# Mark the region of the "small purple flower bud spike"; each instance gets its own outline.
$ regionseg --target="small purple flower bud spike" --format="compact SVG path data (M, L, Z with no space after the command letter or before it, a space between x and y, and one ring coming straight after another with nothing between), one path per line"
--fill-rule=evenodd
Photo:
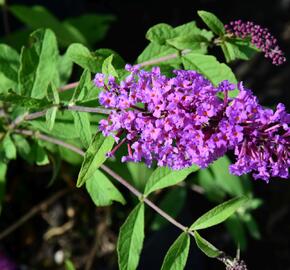
M265 57L271 59L274 65L279 65L283 64L286 60L283 53L277 44L277 39L269 32L267 28L262 28L261 26L257 25L250 21L244 22L240 20L236 20L231 22L225 26L227 33L232 35L243 39L249 37L251 38L251 43L264 52Z

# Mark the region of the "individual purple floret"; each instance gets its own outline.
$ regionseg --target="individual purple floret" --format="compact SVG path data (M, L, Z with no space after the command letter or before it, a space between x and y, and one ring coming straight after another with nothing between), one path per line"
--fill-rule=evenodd
M114 109L106 120L100 120L100 129L105 136L112 135L119 144L110 152L108 156L113 155L122 144L127 143L128 155L123 157L121 161L130 161L139 162L143 159L149 167L156 160L158 166L167 166L174 169L181 169L195 164L204 168L230 150L234 150L236 161L230 168L231 173L238 175L253 172L254 177L267 180L271 177L278 176L284 178L288 178L289 158L289 129L290 115L286 113L284 105L279 104L275 112L259 105L256 99L249 90L245 89L241 83L238 85L239 93L235 99L228 98L228 92L237 87L225 80L216 87L212 86L211 82L195 71L174 70L175 77L169 78L161 74L159 68L155 67L150 71L139 70L127 65L130 75L118 84L112 77L104 87L105 91L101 92L99 102L105 107ZM96 80L103 77L99 74L96 74ZM225 98L219 98L222 94Z
M262 28L261 26L257 25L250 21L244 22L240 20L230 22L228 25L225 25L226 31L230 34L240 38L245 38L250 37L253 44L262 51L264 52L266 58L271 58L273 65L280 65L286 61L283 53L277 44L277 38L273 37L267 28Z

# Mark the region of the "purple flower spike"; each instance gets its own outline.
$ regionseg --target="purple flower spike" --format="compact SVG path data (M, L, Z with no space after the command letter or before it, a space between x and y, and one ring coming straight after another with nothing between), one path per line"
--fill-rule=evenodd
M135 67L126 66L132 73L119 84L104 85L104 91L100 93L99 100L101 105L114 109L107 119L100 122L100 129L105 136L113 136L118 144L110 154L114 154L121 144L127 143L128 155L122 158L123 162L130 161L139 162L143 160L149 167L155 160L158 166L167 166L174 169L181 169L195 164L204 168L230 150L234 150L236 161L230 168L231 173L238 175L251 172L255 178L263 179L267 181L272 177L278 176L284 178L288 178L288 170L290 162L289 150L290 144L289 138L290 134L289 129L290 115L286 112L284 104L278 104L276 111L265 109L259 104L256 97L240 83L236 86L226 81L221 82L218 87L214 87L211 82L195 71L174 70L175 77L168 78L160 73L160 69L155 67L150 71L139 70ZM239 95L234 99L228 98L228 92L238 87ZM217 96L219 92L225 93L223 100Z
M261 26L257 25L250 21L244 22L240 20L230 22L228 25L225 25L226 31L230 34L240 38L245 38L250 37L253 44L262 51L264 52L266 58L271 58L273 65L279 65L283 64L286 60L283 53L277 44L277 39L271 35L267 28L262 28Z

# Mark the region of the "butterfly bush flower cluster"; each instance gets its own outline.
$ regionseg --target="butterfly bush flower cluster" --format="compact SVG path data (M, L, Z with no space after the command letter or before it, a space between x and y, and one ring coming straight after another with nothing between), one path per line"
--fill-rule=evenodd
M267 28L262 28L261 26L257 25L250 21L244 22L240 20L230 22L228 25L225 25L226 31L231 34L235 36L243 39L249 37L251 38L251 42L259 49L264 52L266 58L270 58L273 64L280 65L286 61L283 53L277 44L277 38L273 37Z
M227 81L221 82L216 88L211 82L195 71L187 70L174 70L175 77L169 78L162 74L159 68L155 67L150 71L146 71L127 65L126 68L131 74L118 84L114 77L109 77L105 85L105 75L97 74L94 81L97 86L105 89L99 96L100 105L113 109L108 118L100 121L100 129L105 136L113 135L118 144L109 154L113 155L120 145L127 144L128 154L122 158L122 162L127 161L139 162L143 159L149 167L154 161L159 166L167 166L174 169L181 169L195 164L204 168L230 150L234 151L236 162L230 166L230 172L237 175L253 172L253 176L267 181L272 177L278 176L284 178L288 177L290 137L289 125L290 117L285 110L284 105L279 104L276 110L264 109L250 90L244 88L242 82L238 84L239 95L233 99L228 97L228 92L237 87Z

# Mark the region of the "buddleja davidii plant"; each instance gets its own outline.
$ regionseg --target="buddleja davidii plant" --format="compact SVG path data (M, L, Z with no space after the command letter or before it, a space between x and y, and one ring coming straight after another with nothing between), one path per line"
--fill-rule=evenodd
M143 157L148 165L155 159L160 167L166 165L175 169L180 169L194 163L204 168L211 162L224 154L223 147L218 146L215 150L208 137L206 141L207 147L203 148L196 157L193 148L180 143L187 135L192 139L200 136L195 127L191 130L180 121L177 116L170 124L170 117L175 114L169 110L175 109L174 103L181 102L183 110L193 102L188 96L181 100L182 96L181 92L186 90L188 94L198 84L207 90L208 100L203 102L207 103L214 102L217 109L219 105L209 98L212 85L202 84L203 78L198 76L194 71L175 71L176 77L168 80L161 75L159 69L153 68L151 72L140 71L136 68L128 66L127 68L132 74L118 85L113 78L109 78L108 85L104 84L104 74L96 74L95 81L97 86L103 87L106 91L100 94L100 103L106 107L119 109L119 112L110 114L109 121L105 120L100 123L100 128L105 136L112 135L122 144L128 141L128 155L123 157L123 161L140 161ZM254 96L239 83L237 91L232 91L236 87L223 79L231 77L219 71L232 74L228 66L219 63L215 58L186 51L168 55L167 60L172 60L181 54L181 60L185 69L198 70L216 85L225 103L220 102L225 114L221 115L215 121L223 122L222 118L226 116L227 127L234 126L230 134L220 134L216 142L225 136L232 138L225 144L236 149L238 160L236 164L230 166L231 172L237 175L252 171L258 171L253 177L269 180L270 174L288 178L287 151L287 139L283 138L288 136L287 119L287 114L283 105L278 105L276 113L262 108L257 102ZM273 161L266 161L263 156L252 155L250 149L246 150L246 141L254 140L264 148L269 150L269 145L258 138L255 129L258 121L263 135L273 136L272 131L283 125L283 129L279 135L282 150L279 162ZM224 29L219 32L218 27L223 24L216 23L217 18L207 13L200 13L207 16L205 20L214 31L224 37L226 34ZM159 37L163 35L172 38L167 32L173 30L166 25L162 24L148 31L148 38L152 37L152 31L156 32L155 36ZM176 148L181 147L180 149L171 149L167 154L164 145L174 137L175 138ZM132 225L131 217L129 217L123 228L125 236L129 236L126 226L133 229L140 227ZM139 211L143 214L143 207L138 207L132 214L137 223L141 225ZM180 126L176 133L183 133L177 138L168 134L169 129L178 124ZM238 267L243 268L247 266L236 261L229 265L229 270ZM130 254L125 259L122 263L124 256L120 254L120 263L126 270ZM195 103L200 104L199 99L204 93L199 89L196 93ZM240 133L243 121L247 123L246 127L251 129L244 133ZM242 116L245 107L254 109L248 116ZM272 56L273 63L279 64L279 51L275 48L278 57ZM226 190L230 193L243 192L229 186ZM133 258L132 263L135 269L140 249ZM147 82L153 85L155 92L150 92L147 88ZM171 92L173 84L181 97ZM119 132L123 129L127 137L122 139ZM147 60L146 64L156 64L156 60ZM136 242L142 245L143 233ZM256 122L252 127L248 126L254 118ZM238 97L231 102L228 97L236 97L238 92ZM120 241L119 250L123 249L123 241ZM145 106L135 107L137 101ZM210 111L205 114L197 114L207 118ZM135 75L140 80L135 84L134 79ZM204 110L197 105L196 112ZM157 40L161 46L165 39ZM115 154L116 146L110 154ZM134 111L125 111L131 107ZM164 101L169 102L164 108ZM239 145L244 135L244 142ZM158 139L165 141L159 144ZM195 121L200 118L195 115ZM266 115L267 121L262 120ZM211 148L210 155L206 154ZM208 107L215 108L212 104ZM128 251L128 245L124 250ZM232 79L236 82L233 74ZM216 127L213 121L213 128ZM189 104L185 102L189 99ZM111 132L116 132L116 136ZM179 153L181 148L183 152ZM214 67L212 71L210 67Z
M98 125L94 126L94 121L98 122L101 117L91 117L87 112L104 115L112 113L112 109L107 109L96 107L99 89L94 87L91 80L91 73L102 71L102 75L98 75L95 79L96 84L102 83L102 77L106 83L112 83L112 77L106 78L101 76L106 75L112 75L121 79L126 73L121 69L125 63L116 53L107 49L102 49L92 53L81 44L71 44L64 56L59 56L53 33L49 30L39 30L32 34L31 46L22 50L17 80L11 82L18 84L13 93L4 92L1 97L5 104L15 104L10 108L3 108L3 131L4 137L2 145L4 153L1 157L5 169L7 160L15 158L16 154L16 138L12 140L10 134L17 133L25 141L25 136L36 138L37 151L29 149L29 143L21 143L18 152L34 153L34 160L40 164L47 163L45 148L52 152L58 152L63 159L74 162L71 158L71 152L65 154L63 149L68 149L84 157L77 183L77 187L85 184L88 191L97 206L110 205L113 201L126 202L121 194L102 171L106 173L126 187L139 198L140 202L129 216L127 220L121 229L118 244L120 269L136 269L144 237L144 203L153 209L159 214L184 232L169 251L163 265L163 269L182 269L185 264L189 245L188 235L193 235L199 248L209 256L219 258L231 269L242 264L240 261L228 258L200 236L197 231L201 229L215 225L223 221L243 205L244 211L248 208L245 198L234 199L216 208L196 221L189 229L176 221L146 197L152 192L179 183L198 168L195 166L185 169L174 171L166 167L160 167L155 170L144 185L144 193L142 193L104 164L107 158L107 153L113 153L117 150L118 146L113 149L114 141L112 137L104 137L99 133L92 137ZM168 26L160 25L150 30L146 36L152 41L138 59L141 67L153 65L168 65L169 69L181 67L191 70L197 70L206 77L216 86L222 81L226 79L233 83L237 83L235 77L228 66L220 63L212 56L203 55L213 36L211 32L198 29L194 22L173 29ZM61 87L61 79L67 80L70 74L64 67L66 62L70 68L72 61L85 69L79 83L74 83ZM197 42L185 42L183 38L191 28L195 29L193 36L197 36ZM72 88L76 89L73 94L59 93ZM217 24L213 18L213 23L206 22L210 27L215 29ZM229 95L235 96L237 91L225 91ZM182 251L175 257L171 256L177 250ZM16 87L11 84L7 89ZM221 86L228 87L229 82ZM160 39L165 31L165 38ZM222 30L220 37L225 34ZM104 98L101 104L105 105ZM41 91L36 86L41 87ZM183 47L182 42L186 43Z
M64 130L53 129L56 123L62 120L62 117L57 117L57 111L65 108L71 110L75 109L80 110L85 110L85 108L76 107L75 103L81 100L86 100L86 93L89 92L87 86L90 82L90 75L88 71L85 71L78 86L69 102L61 102L55 85L59 85L57 78L53 75L56 68L57 49L52 32L47 31L38 31L32 34L32 46L31 50L24 48L21 55L21 63L23 63L19 72L19 88L17 88L16 93L11 93L2 98L4 101L14 103L18 106L34 110L42 108L42 111L16 117L13 122L9 125L9 129L15 128L23 121L33 120L45 115L46 121L45 125L36 121L29 122L34 127L58 137L70 138L68 134L64 134ZM123 197L100 171L96 171L86 180L86 186L94 201L98 205L105 205L109 204L114 200L124 202ZM37 147L35 151L35 161L40 165L48 162L43 146L38 143L39 139L70 148L72 150L76 150L74 146L70 146L56 139L49 138L45 135L29 130L14 130L25 136L35 136ZM6 152L6 158L11 159L15 158L16 152L15 145L19 147L19 152L27 159L31 161L31 158L26 157L28 153L32 152L29 148L29 144L25 141L24 137L13 135L15 146L8 133L3 141L4 148ZM74 61L94 72L98 71L90 53L82 46L78 44L74 44L69 49L67 53ZM74 120L75 130L77 131L83 147L87 147L91 138L89 128L90 123L85 115L74 112L73 116ZM26 61L30 56L35 54L40 47L39 55L36 60L40 61L38 65L34 66L35 81L26 79L27 70ZM111 64L112 57L108 57L104 63L102 70L105 73L116 75ZM49 71L49 75L42 78L36 76L38 68L46 73ZM41 46L49 42L51 47ZM42 67L49 60L48 64L43 71ZM43 95L45 87L47 90L47 94ZM77 150L76 153L83 154L81 150ZM83 61L84 57L88 57L88 61ZM93 149L99 149L93 143ZM104 156L99 162L104 162ZM112 139L109 144L111 149L112 143ZM51 146L44 145L51 150ZM72 128L70 133L74 133ZM37 86L44 87L39 89ZM82 53L82 57L78 56ZM24 89L28 89L27 93ZM99 155L94 156L99 158ZM98 182L93 180L98 179Z

